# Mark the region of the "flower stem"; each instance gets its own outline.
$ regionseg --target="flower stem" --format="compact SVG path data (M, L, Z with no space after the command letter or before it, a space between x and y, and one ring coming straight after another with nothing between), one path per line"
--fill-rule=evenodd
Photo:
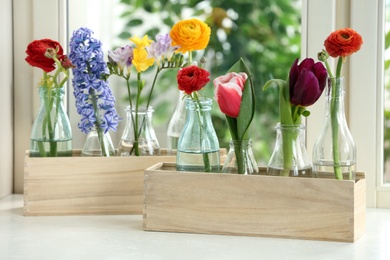
M281 172L280 176L289 176L292 169L293 155L293 145L296 141L297 137L297 133L295 132L295 128L292 128L292 126L286 126L280 125L283 145L283 168Z
M238 174L245 174L246 170L245 164L246 154L245 148L246 150L245 144L250 141L248 140L232 140L236 157L236 162L238 170Z
M100 145L102 154L102 156L107 157L111 156L109 154L108 147L105 146L104 140L104 136L103 129L101 129L101 122L100 117L98 111L97 98L93 89L91 88L90 87L90 92L92 103L94 110L96 120L95 125L96 130L97 132Z
M56 157L57 155L57 142L55 141L54 130L52 124L51 115L51 111L53 107L53 99L58 97L53 97L53 95L52 88L46 88L47 92L45 94L43 98L45 106L45 119L46 117L45 123L46 121L49 137L49 156L52 157ZM46 132L46 128L45 124L42 125L43 129L44 129L43 133Z
M332 142L333 149L332 154L333 152L334 170L335 178L340 180L344 178L343 177L340 166L340 162L339 139L339 125L337 116L337 112L339 108L340 102L339 96L340 92L340 79L341 69L343 61L343 57L339 57L337 65L336 74L336 78L332 78L332 85L330 110L331 118Z
M202 120L202 107L198 96L196 92L193 92L193 100L195 100L198 106L197 109L197 114L199 122L200 132L200 147L203 158L203 160L205 172L211 172L211 167L208 155L208 153L206 153L204 143L203 141L204 137L204 126Z

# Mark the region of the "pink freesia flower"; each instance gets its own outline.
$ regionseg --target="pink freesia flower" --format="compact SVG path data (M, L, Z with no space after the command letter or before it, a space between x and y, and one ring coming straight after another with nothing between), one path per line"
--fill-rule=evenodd
M241 100L244 86L246 81L248 77L246 73L241 72L239 73L232 72L222 76L218 77L213 81L215 89L214 90L214 97L217 102L219 106L221 111L228 116L233 118L237 118L240 112Z

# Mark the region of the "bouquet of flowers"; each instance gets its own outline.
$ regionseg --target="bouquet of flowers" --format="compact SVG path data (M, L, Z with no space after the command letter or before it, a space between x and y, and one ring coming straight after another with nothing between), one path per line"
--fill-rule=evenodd
M39 83L41 100L41 107L32 127L31 137L30 156L50 157L63 156L71 156L72 150L71 142L72 138L71 130L68 118L62 107L62 98L64 94L63 87L67 80L69 75L69 68L74 67L66 55L64 55L62 47L59 42L49 39L42 39L31 42L28 46L26 51L27 55L25 59L31 66L39 68L43 70L43 77ZM59 148L58 143L66 144ZM55 71L53 75L49 73Z
M109 61L107 64L110 72L103 77L107 79L110 75L116 75L122 78L126 81L127 90L128 94L131 129L126 129L122 139L131 144L125 144L132 148L128 149L119 148L121 154L134 155L138 156L144 154L155 155L153 148L146 152L141 152L147 148L141 148L140 145L146 142L145 147L152 147L157 145L155 140L154 145L146 143L149 142L140 136L145 133L144 128L147 120L144 116L143 120L139 120L139 114L141 95L145 87L145 82L142 78L142 72L148 70L151 66L156 65L156 72L148 96L146 106L141 108L144 112L149 110L153 91L159 74L162 70L172 68L180 68L183 64L183 57L173 52L179 47L173 46L170 36L167 34L157 36L155 41L149 39L146 34L142 39L136 36L129 39L136 45L133 47L128 45L116 48L114 51L109 51L108 57ZM130 82L131 72L133 66L137 73L137 84L135 88L136 94L135 103L132 99L132 90ZM159 154L159 148L158 151L156 154ZM156 139L155 136L151 138Z
M210 81L209 77L210 73L206 70L198 66L193 60L193 51L202 50L206 48L210 40L211 28L201 20L193 18L180 21L173 26L170 35L173 45L180 47L175 51L184 55L188 54L188 63L184 63L177 75L178 89L184 92L184 97L186 102L187 114L186 122L183 129L178 142L177 153L177 170L203 171L208 172L215 171L219 171L219 142L212 124L210 112L213 100L200 94L200 90ZM201 66L206 62L204 58L201 58Z

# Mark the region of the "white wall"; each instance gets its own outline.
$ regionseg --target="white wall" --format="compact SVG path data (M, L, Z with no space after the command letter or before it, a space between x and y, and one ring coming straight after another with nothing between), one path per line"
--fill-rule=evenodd
M2 33L2 38L0 42L0 49L2 52L0 62L0 91L1 89L0 98L0 120L1 124L0 145L0 198L4 197L12 193L13 158L13 130L12 109L13 91L12 44L12 0L0 0L0 30Z

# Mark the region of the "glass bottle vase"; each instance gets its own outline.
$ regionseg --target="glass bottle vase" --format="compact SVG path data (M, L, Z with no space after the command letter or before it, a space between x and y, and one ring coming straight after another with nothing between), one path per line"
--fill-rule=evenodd
M186 103L187 115L184 127L179 139L178 144L176 159L177 166L176 167L178 171L212 172L220 172L220 163L219 142L214 127L212 123L210 110L212 106L212 99L209 98L205 98L195 101L190 98L186 98Z
M167 131L167 151L168 155L172 155L177 150L177 146L179 138L185 123L186 117L186 112L184 96L184 92L180 90L180 92L177 104L174 112L170 120Z
M98 156L107 157L114 156L115 154L115 149L112 142L109 132L105 133L104 134L104 130L101 130L99 134L95 127L94 126L88 134L84 145L81 154L83 156Z
M267 175L301 177L312 177L312 164L309 158L305 144L305 128L303 124L295 125L287 125L279 124L275 127L276 133L276 137L275 146L267 167Z
M53 88L39 87L40 105L39 110L32 126L30 140L30 157L68 157L72 156L72 132L68 116L65 112L63 104L64 88Z
M118 155L121 156L151 156L160 155L160 147L152 123L152 117L154 110L150 106L147 108L141 105L138 109L134 108L130 109L129 105L126 110L126 125L118 146Z
M324 177L324 176L337 179L355 180L356 170L356 147L346 121L344 109L344 78L328 78L328 84L325 90L326 99L325 120L322 130L313 147L313 169L316 177Z
M259 173L257 163L254 157L252 149L252 142L250 138L246 140L231 140L229 146L230 146L228 154L226 159L223 165L222 170L223 173L235 173L249 175Z

